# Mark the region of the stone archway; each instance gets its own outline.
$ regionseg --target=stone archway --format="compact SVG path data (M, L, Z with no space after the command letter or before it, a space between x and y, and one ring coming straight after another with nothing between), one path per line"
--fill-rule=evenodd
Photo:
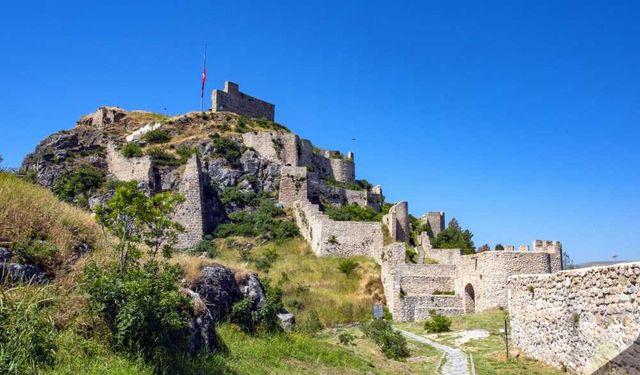
M475 291L472 285L470 283L465 286L464 291L464 313L471 313L475 312Z

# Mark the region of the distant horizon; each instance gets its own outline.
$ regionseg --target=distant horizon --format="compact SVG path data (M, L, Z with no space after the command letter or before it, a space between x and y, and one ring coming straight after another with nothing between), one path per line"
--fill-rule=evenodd
M640 137L640 26L637 22L640 5L634 2L563 4L551 1L522 4L465 1L437 4L409 1L400 6L380 1L282 3L277 1L220 3L201 1L175 3L166 1L97 3L69 0L57 2L9 1L0 15L0 43L7 56L0 63L0 77L6 89L0 92L0 153L4 158L3 166L17 167L41 139L55 132L73 127L77 119L103 105L175 115L199 110L203 47L208 45L206 102L210 102L210 92L228 80L238 83L242 91L276 105L276 121L321 147L355 152L357 178L381 185L388 201L408 200L411 213L418 217L428 211L445 211L447 223L453 217L473 232L475 245L530 244L535 239L560 241L575 263L640 258L640 196L640 153L636 142ZM116 18L95 15L118 14Z

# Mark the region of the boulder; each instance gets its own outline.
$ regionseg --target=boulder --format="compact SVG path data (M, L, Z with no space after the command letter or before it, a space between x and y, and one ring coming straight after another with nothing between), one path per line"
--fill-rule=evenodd
M219 322L224 321L232 310L233 304L243 298L235 279L234 274L231 270L220 265L214 265L202 268L200 278L194 282L193 288L195 292L199 294L210 311L214 321Z
M0 282L19 283L44 284L50 282L51 278L39 267L34 265L28 264L6 263L0 261Z
M192 318L190 322L190 351L191 355L205 351L210 352L219 352L222 348L221 343L217 336L215 329L215 322L209 309L198 293L184 288L180 290L192 300L193 310Z
M235 277L238 282L239 289L244 298L248 298L252 300L253 304L252 309L255 310L260 309L264 303L265 299L265 290L256 273L250 273L243 275L243 277Z

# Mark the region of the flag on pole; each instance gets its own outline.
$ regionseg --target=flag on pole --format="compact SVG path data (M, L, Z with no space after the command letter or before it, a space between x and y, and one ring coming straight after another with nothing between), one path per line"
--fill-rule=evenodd
M206 78L206 66L207 52L207 48L205 44L205 49L203 65L202 77L201 92L201 109L200 107L201 113L203 110L203 102L205 86Z

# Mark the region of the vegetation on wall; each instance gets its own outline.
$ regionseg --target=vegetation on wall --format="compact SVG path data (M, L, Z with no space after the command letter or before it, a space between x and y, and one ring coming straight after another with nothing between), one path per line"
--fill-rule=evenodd
M338 207L331 205L325 205L325 212L329 217L331 219L337 221L381 221L382 217L382 213L378 213L372 208L368 206L361 206L354 203L352 204Z
M447 249L458 248L462 250L465 255L475 253L475 248L472 240L473 234L467 229L463 230L454 217L449 223L447 228L441 231L436 237L431 239L431 245L435 248Z
M141 157L143 154L141 146L136 142L129 142L122 147L120 151L122 155L128 158L137 157Z
M299 232L295 223L286 217L285 211L276 205L271 199L265 198L251 200L251 202L255 209L252 211L246 211L234 212L229 215L230 223L224 223L219 225L214 232L215 237L245 236L246 237L260 237L268 239L276 239L280 240L296 236Z
M246 149L244 146L235 141L230 138L221 136L217 132L211 136L213 148L212 154L217 157L221 157L228 161L232 165L238 165L239 160L242 155Z
M89 165L84 165L70 172L65 172L58 177L53 188L54 193L63 201L71 202L83 207L87 205L87 201L90 196L98 190L105 180L105 174L101 170Z
M352 190L360 191L365 190L369 191L373 186L366 180L359 180L344 182L338 181L334 178L327 178L323 180L327 186L330 186Z

